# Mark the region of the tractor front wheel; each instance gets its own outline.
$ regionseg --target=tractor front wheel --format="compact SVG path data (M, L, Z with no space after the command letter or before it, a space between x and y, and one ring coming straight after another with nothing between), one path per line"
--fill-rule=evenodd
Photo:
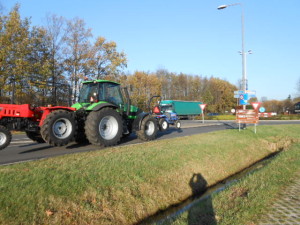
M86 136L90 143L104 147L116 145L121 139L123 130L122 119L119 113L115 110L111 108L105 108L99 111L95 111L91 112L88 116L85 124L85 128Z
M136 132L139 139L146 141L150 141L155 139L157 134L158 128L157 124L157 120L154 118L150 116L147 116L142 120L140 130Z
M11 132L5 127L0 125L0 150L4 149L5 148L10 144L12 137Z
M65 110L55 110L50 113L46 118L41 128L41 134L44 140L49 144L55 146L63 146L73 141L77 130L75 118L73 113Z
M169 127L169 125L167 121L165 120L167 119L161 118L159 120L159 130L162 131L166 131Z
M181 127L181 123L178 119L175 123L175 127L178 129L182 128Z

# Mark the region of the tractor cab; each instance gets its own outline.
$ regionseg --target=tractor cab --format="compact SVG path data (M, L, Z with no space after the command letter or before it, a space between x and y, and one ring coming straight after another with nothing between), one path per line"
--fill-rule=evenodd
M118 110L118 112L125 113L129 118L134 119L139 109L136 107L131 105L131 102L128 91L126 87L121 88L120 84L112 81L104 80L93 80L89 81L84 81L81 87L77 103L74 104L70 107L76 108L76 110L83 109L88 112L98 110L105 106L106 107L110 105L114 108Z
M97 80L93 81L87 81L83 82L82 87L80 91L78 102L81 103L91 103L89 104L97 103L101 103L106 102L111 103L118 106L122 105L124 103L120 88L120 84L114 82L102 80Z

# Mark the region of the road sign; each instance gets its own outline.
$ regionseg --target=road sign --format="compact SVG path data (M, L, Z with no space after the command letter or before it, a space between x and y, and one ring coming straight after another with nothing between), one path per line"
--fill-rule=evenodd
M247 94L234 94L234 98L240 98L238 99L249 100L250 98L257 97L255 95L246 93Z
M236 122L240 124L247 123L257 124L258 122L258 112L255 110L246 110L238 109L236 112Z
M258 113L259 117L271 117L275 115L272 113Z
M239 125L239 132L241 129L241 124L254 124L255 130L255 134L256 132L256 124L257 124L259 120L258 111L256 110L249 110L237 109L236 116L236 121Z
M252 95L256 95L256 91L254 91L246 90L245 93L252 94Z
M202 110L203 112L207 104L199 104L199 105Z
M239 91L234 91L234 94L237 95L244 94L244 91L242 90L237 90Z
M252 98L256 97L256 91L254 91L246 90L245 92L241 90L237 91L234 91L234 98L240 98L241 95L244 95L244 99L246 100L250 100L248 99Z
M258 109L258 108L261 104L261 102L252 102L251 104L255 111L256 110Z
M265 112L265 108L264 107L260 107L259 110L260 113L264 113Z
M249 100L249 96L246 92L246 94L244 94L244 100Z
M200 107L202 111L202 123L204 123L204 110L207 104L199 104Z
M239 103L241 104L239 105L247 105L248 104L247 100L240 99Z

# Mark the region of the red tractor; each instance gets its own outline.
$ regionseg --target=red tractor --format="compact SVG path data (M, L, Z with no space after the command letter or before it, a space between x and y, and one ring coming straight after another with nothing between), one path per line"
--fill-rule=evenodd
M32 107L28 104L19 105L9 104L0 104L0 151L6 147L10 144L12 136L10 130L25 131L28 137L29 138L39 143L47 142L55 146L60 146L68 144L69 142L73 140L75 129L71 129L75 126L76 121L72 112L75 111L75 108L58 106L54 107Z

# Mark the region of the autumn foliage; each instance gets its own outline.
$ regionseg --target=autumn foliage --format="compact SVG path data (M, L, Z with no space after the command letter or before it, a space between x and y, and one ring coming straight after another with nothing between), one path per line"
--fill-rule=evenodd
M236 101L233 97L233 91L238 88L225 80L214 77L207 78L199 75L179 74L160 69L154 72L137 71L133 73L123 72L127 65L126 53L117 50L117 44L113 41L109 41L102 37L93 38L91 28L86 28L86 24L82 19L76 18L69 20L55 15L47 16L46 25L42 27L32 26L29 18L22 19L19 12L19 8L17 4L8 15L0 14L0 40L1 44L0 53L0 102L22 104L27 103L44 106L49 104L58 105L70 105L76 102L82 80L86 77L90 79L106 79L119 82L123 85L131 87L130 92L132 103L145 110L148 101L152 95L161 95L163 99L195 101L201 101L207 104L207 112L226 112L236 105Z

